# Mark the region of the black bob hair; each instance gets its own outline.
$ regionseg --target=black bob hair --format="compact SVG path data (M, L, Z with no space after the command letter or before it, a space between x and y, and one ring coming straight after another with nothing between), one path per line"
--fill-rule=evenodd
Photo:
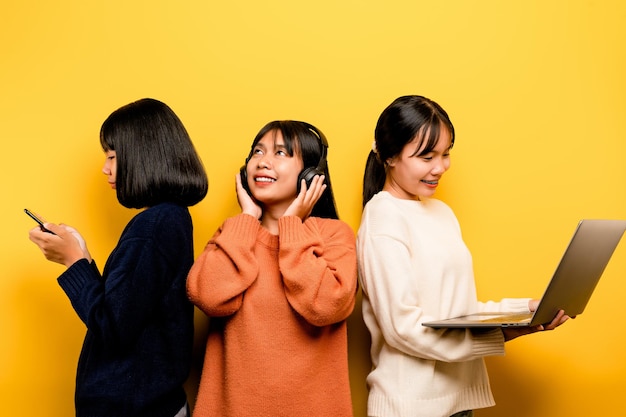
M143 208L166 202L174 203L183 206L191 206L201 201L208 193L208 179L202 163L182 122L166 104L152 98L145 98L126 105L111 113L102 125L100 132L100 141L103 151L116 151L116 190L118 201L127 208Z

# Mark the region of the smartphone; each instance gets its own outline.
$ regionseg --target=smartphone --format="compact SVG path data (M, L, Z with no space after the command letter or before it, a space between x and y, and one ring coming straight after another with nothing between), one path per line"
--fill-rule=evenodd
M55 233L44 227L44 224L42 220L37 217L37 216L27 209L24 209L24 212L34 220L38 223L42 231L47 232L52 234L56 234Z

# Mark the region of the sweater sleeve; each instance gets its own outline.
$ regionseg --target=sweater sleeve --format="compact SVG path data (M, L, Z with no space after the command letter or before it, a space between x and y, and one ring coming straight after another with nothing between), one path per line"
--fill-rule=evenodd
M90 263L85 259L81 259L67 269L58 279L59 284L68 296L76 312L89 330L99 335L99 339L111 344L111 348L122 348L133 344L146 322L152 319L156 305L171 285L171 280L174 275L173 266L177 262L172 260L170 253L177 250L167 248L184 248L184 234L178 233L179 227L168 227L169 222L165 218L162 226L170 232L167 240L152 236L147 232L142 235L125 232L107 262L102 276L98 270L94 262ZM150 223L152 230L159 229L159 223Z
M357 287L356 245L354 231L345 223L338 220L310 218L303 222L296 216L287 216L279 219L279 234L280 238L279 263L287 298L292 307L309 323L316 326L325 326L345 320L354 309Z
M495 312L518 313L524 313L529 312L529 305L530 298L505 298L498 302L489 301L487 302L478 302L478 312Z
M209 316L225 316L234 314L241 306L244 292L249 288L258 276L259 266L253 251L260 225L257 219L245 214L241 214L234 217L227 219L211 239L192 267L187 279L187 291L191 301Z

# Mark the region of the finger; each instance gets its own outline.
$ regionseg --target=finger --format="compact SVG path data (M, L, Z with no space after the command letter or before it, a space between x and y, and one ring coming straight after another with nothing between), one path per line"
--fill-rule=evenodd
M320 188L324 183L325 176L323 175L316 175L314 178L315 187L318 188Z
M311 211L315 205L318 201L322 194L320 189L319 184L312 184L312 186L306 196L305 200L303 201L303 205L309 207Z
M303 178L300 182L300 190L296 198L301 198L302 200L308 191L308 188L305 180Z
M316 192L314 196L312 196L312 200L311 205L315 205L320 199L323 193L325 187L320 187Z
M44 225L45 228L54 234L59 235L66 231L63 225L59 225L52 223L45 222Z
M317 201L325 189L326 188L326 184L324 182L324 175L318 175L316 176L315 176L311 185L312 195L313 201Z
M29 239L33 242L37 244L39 244L45 236L45 232L42 231L40 227L37 226L29 230Z
M552 330L554 329L563 323L566 319L564 320L565 315L563 310L559 310L557 314L551 322L551 323L546 326L546 330Z
M311 203L309 202L314 198L317 185L317 176L315 176L311 181L306 188L305 197L304 201L307 203ZM303 189L305 188L300 188Z
M34 234L43 233L40 227L39 226L35 226L29 230L29 235Z
M58 230L54 232L45 226L48 226L57 230L58 226L51 223L44 223L44 228L40 227L35 227L29 231L29 235L32 241L38 244L46 242L50 240L53 236L57 235Z
M324 183L324 179L325 179L324 175L320 175L315 177L316 182L315 183L315 188L317 192L320 192L325 184Z

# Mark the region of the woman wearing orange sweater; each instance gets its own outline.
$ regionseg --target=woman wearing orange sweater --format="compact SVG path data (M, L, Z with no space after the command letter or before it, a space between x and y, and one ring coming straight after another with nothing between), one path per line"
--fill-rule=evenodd
M327 140L320 131L308 123L295 121L275 121L266 125L256 136L245 165L236 177L236 188L241 214L226 220L208 243L189 273L187 287L190 299L211 318L204 363L194 417L217 416L231 417L268 416L352 417L352 409L348 372L346 319L353 311L357 286L357 269L354 231L338 218L326 162Z

